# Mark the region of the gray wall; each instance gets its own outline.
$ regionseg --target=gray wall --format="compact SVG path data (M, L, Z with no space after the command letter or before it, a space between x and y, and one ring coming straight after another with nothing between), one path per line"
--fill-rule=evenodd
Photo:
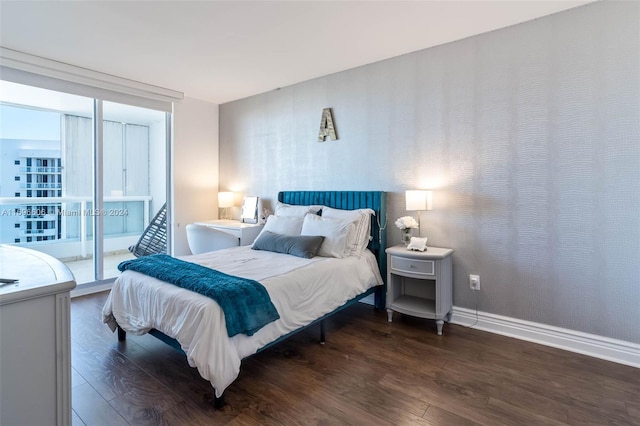
M247 192L273 200L279 190L385 190L391 192L388 235L393 244L401 237L392 222L404 212L404 189L434 188L434 210L422 214L423 230L431 245L454 248L454 304L474 309L477 295L478 308L482 311L640 343L640 89L639 2L599 2L545 18L343 72L220 106L220 188ZM317 136L323 107L332 107L339 140L317 143ZM469 290L468 274L481 274L482 290L476 295Z

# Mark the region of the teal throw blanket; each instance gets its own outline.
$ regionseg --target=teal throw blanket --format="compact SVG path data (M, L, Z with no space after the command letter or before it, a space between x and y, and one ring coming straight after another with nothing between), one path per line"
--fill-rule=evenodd
M120 271L130 270L135 271L204 295L216 301L221 307L225 316L226 326L229 338L241 333L251 336L265 325L280 318L278 313L265 288L259 282L227 274L196 264L180 260L165 254L154 254L135 259L124 261L117 266Z

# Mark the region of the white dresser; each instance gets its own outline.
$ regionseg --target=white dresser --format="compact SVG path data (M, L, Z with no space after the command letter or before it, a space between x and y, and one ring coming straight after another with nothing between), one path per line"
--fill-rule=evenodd
M0 289L0 424L4 426L21 425L71 425L71 365L70 342L70 292L76 285L73 275L65 265L53 257L36 251L0 244L0 278L20 279L17 283L1 284Z

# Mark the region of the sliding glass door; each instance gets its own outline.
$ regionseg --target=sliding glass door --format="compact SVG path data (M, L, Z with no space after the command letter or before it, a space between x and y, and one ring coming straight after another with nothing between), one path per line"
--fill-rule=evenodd
M128 248L136 243L152 216L166 201L167 114L163 112L0 81L0 243L13 244L45 252L60 259L71 268L79 284L109 279L117 275L118 262L132 257Z
M150 219L166 203L166 116L164 112L109 102L103 102L103 170L102 191L103 207L103 243L105 255L102 267L105 279L113 277L118 273L116 266L124 256L133 257L127 249L135 243L148 224Z

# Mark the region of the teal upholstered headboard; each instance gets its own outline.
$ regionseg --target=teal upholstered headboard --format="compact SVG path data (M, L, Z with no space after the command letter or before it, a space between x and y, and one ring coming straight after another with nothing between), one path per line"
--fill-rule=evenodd
M375 217L372 217L371 232L372 239L367 247L376 255L383 279L386 283L386 232L385 232L387 217L386 206L386 192L380 191L283 191L278 193L278 201L288 204L297 205L322 205L338 209L351 210L363 208L369 208L375 211Z

